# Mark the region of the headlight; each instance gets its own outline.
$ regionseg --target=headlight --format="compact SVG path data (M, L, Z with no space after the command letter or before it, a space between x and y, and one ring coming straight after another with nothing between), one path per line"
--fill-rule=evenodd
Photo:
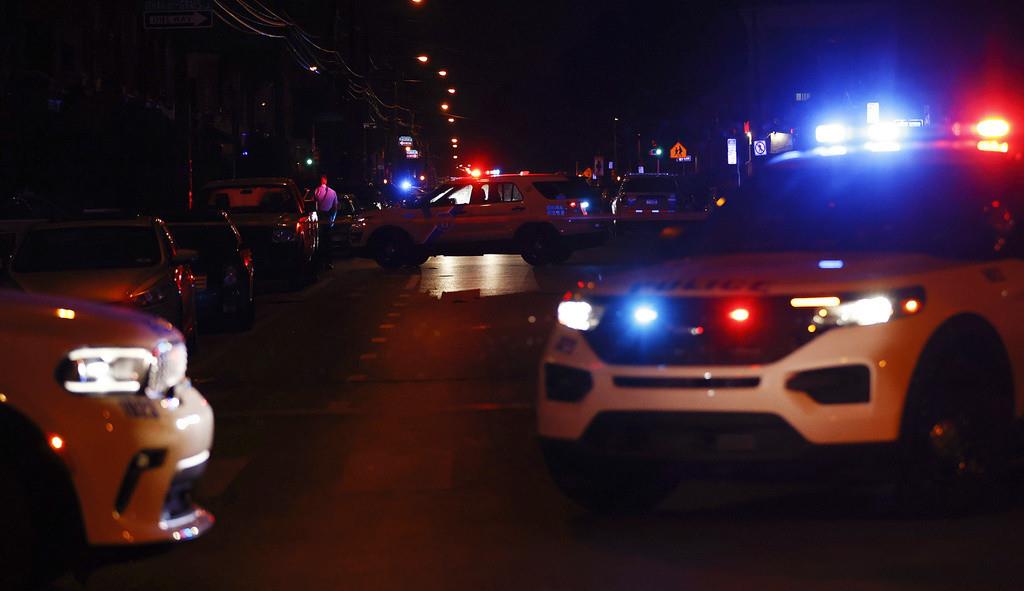
M129 296L130 301L135 305L142 307L148 307L163 302L171 295L172 291L176 292L177 288L171 284L161 284L144 291L134 293Z
M272 242L277 243L294 242L297 238L297 234L293 228L289 227L278 227L273 230L272 237Z
M185 379L187 364L187 351L182 343L173 344L163 341L152 350L139 347L85 347L72 350L57 369L57 379L67 391L75 394L97 396L116 394L135 394L142 393L155 398L164 396L168 390Z
M558 321L565 326L577 330L586 331L591 330L597 327L604 309L599 306L594 306L588 302L584 301L564 301L559 304L558 311Z
M817 326L866 326L886 323L895 318L914 315L922 310L924 303L924 294L921 288L902 289L889 294L874 294L857 297L840 299L836 296L797 298L791 299L791 306L798 308L805 307L818 308L812 319Z

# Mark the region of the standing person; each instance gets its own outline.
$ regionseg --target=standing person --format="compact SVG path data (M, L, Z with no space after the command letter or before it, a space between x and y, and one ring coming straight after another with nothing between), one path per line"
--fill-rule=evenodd
M333 269L330 237L338 210L338 199L336 191L328 187L328 177L322 174L320 186L315 189L314 193L317 209L317 215L319 222L319 242L317 254L319 260L318 265L329 269Z

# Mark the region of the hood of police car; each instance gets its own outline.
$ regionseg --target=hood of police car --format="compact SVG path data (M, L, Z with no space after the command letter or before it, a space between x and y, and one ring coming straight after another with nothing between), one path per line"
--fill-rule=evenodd
M902 280L912 281L922 274L947 268L964 263L916 254L894 253L749 253L688 258L621 274L602 282L596 291L612 293L662 293L668 295L777 295L842 290L869 289L873 287L892 286Z

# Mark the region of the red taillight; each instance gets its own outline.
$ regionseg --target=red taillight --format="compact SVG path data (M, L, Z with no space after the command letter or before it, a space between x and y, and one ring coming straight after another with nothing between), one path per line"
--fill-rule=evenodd
M733 321L737 323L746 323L750 319L751 315L750 310L744 307L735 307L728 312L728 317Z
M251 267L253 262L251 249L245 248L240 250L240 255L243 261L243 265L247 268Z

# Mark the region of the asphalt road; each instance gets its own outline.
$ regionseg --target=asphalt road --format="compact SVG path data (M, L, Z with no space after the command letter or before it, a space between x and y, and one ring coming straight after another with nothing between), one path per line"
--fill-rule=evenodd
M433 257L419 271L386 272L367 261L342 261L317 284L297 293L272 293L260 296L257 324L249 333L206 335L190 373L215 409L217 424L213 457L197 496L217 517L216 527L205 537L151 557L100 568L83 583L67 576L54 586L59 590L504 589L929 589L1023 589L1024 503L988 508L954 519L893 518L873 508L869 495L828 484L704 482L684 484L656 514L642 517L594 517L562 498L549 481L534 438L533 413L539 357L561 294L574 284L621 267L624 259L609 249L579 255L563 267L535 270L514 256Z

